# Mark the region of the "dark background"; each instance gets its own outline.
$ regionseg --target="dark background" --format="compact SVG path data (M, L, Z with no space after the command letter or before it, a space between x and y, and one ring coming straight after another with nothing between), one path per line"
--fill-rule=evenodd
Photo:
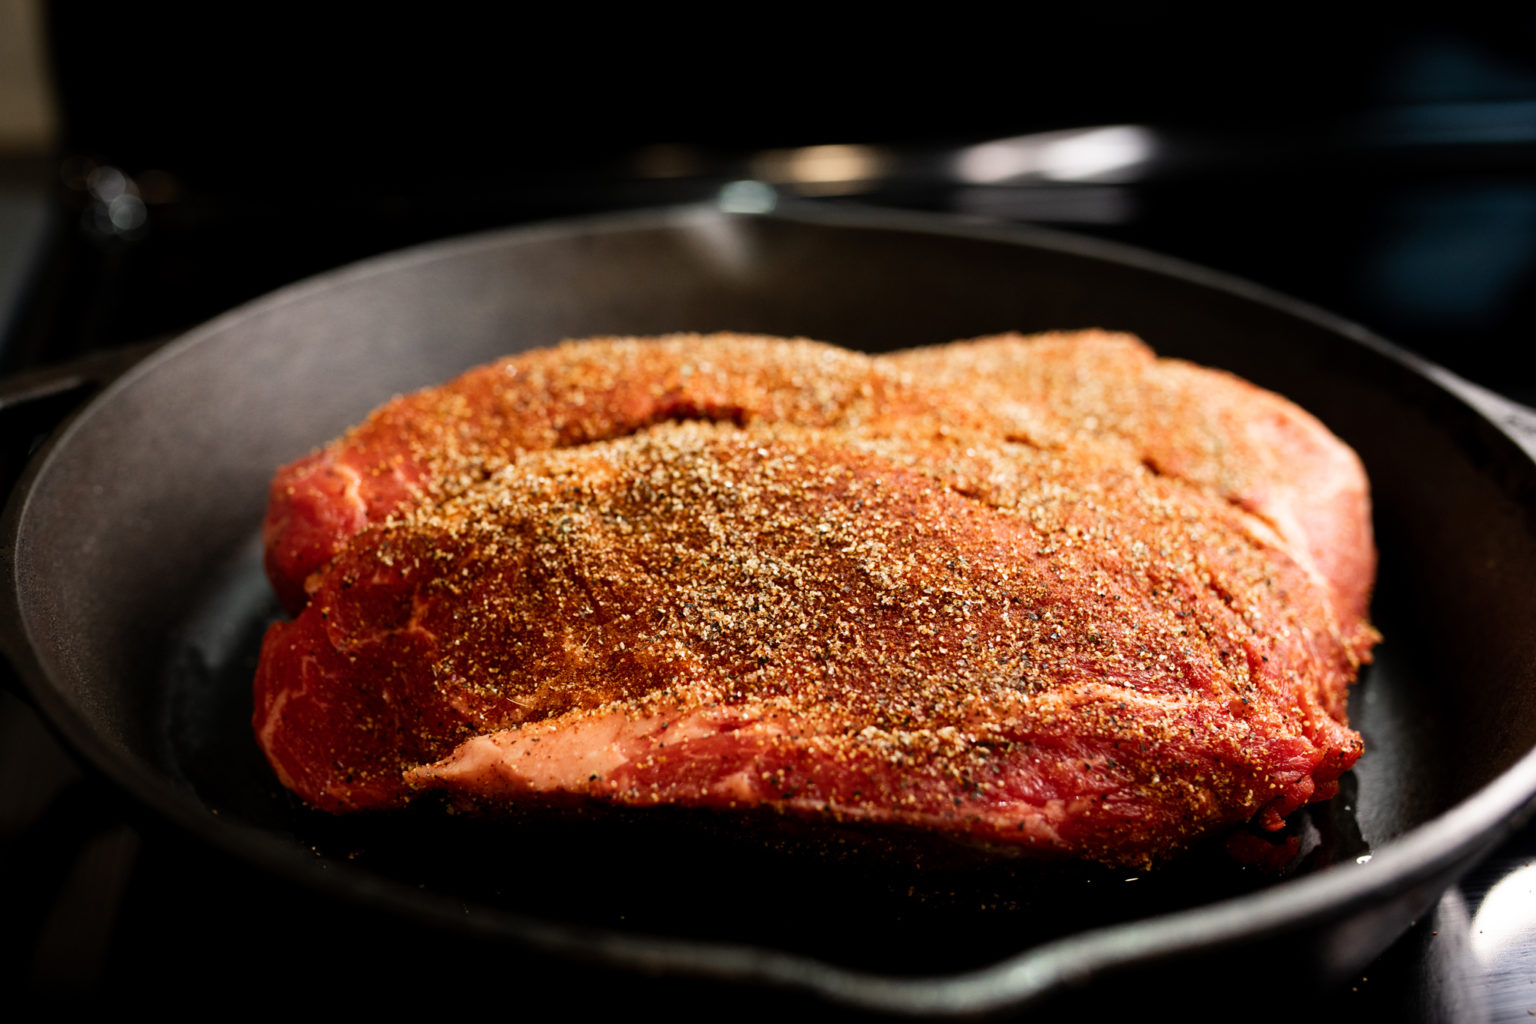
M777 182L785 192L1049 224L1127 241L1234 272L1348 315L1477 379L1536 401L1529 351L1536 242L1536 15L1370 18L1290 10L1285 17L1220 20L1129 5L1083 16L883 11L852 24L820 11L720 9L673 20L650 11L540 10L485 21L462 11L307 10L302 8L182 9L64 3L46 8L63 139L57 176L61 258L28 335L9 345L10 364L178 330L280 284L382 250L468 231L598 209L712 198L726 181L764 176L763 151L824 144L875 144L896 158L884 177L834 189ZM1038 180L959 189L945 163L959 147L995 138L1118 123L1155 131L1156 157L1110 181ZM89 182L98 169L121 171L143 206L111 224Z

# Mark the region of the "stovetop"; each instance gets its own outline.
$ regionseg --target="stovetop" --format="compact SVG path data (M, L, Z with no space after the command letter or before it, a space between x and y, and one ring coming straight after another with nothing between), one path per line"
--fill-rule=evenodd
M813 201L935 211L988 222L1042 224L1145 247L1246 278L1337 312L1514 400L1536 405L1531 341L1536 325L1536 73L1517 67L1517 84L1474 102L1452 96L1317 116L1210 125L1106 124L983 141L753 148L732 137L710 145L615 145L604 157L520 177L480 171L371 188L366 173L320 198L286 186L174 171L77 147L63 160L0 163L0 372L13 375L167 337L270 289L357 258L466 231L640 205L697 201L749 204L787 194ZM423 949L419 935L267 880L143 818L106 783L83 774L22 700L0 691L0 990L59 1001L154 1000L173 982L179 999L278 1000L295 991L295 964L324 963L331 978L386 975L400 1000L485 979L487 953L444 938ZM1536 826L1527 825L1479 865L1357 979L1305 1008L1314 1019L1513 1021L1536 1015ZM0 471L11 476L44 425L1 418Z

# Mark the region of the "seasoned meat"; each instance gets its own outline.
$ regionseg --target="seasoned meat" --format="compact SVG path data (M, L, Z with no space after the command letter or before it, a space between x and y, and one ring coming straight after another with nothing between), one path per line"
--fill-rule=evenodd
M1375 570L1367 481L1356 455L1315 419L1285 399L1234 376L1177 360L1159 359L1135 337L1100 331L1025 336L1011 334L893 354L888 361L942 389L972 390L982 381L998 402L1014 402L1031 409L1027 438L1037 444L1057 446L1085 437L1125 444L1154 472L1192 483L1259 516L1289 542L1290 553L1331 586L1341 623L1354 625L1358 642L1368 647L1376 638L1365 624Z
M1301 804L1329 796L1362 747L1344 719L1345 692L1375 638L1364 616L1373 568L1364 477L1349 450L1293 405L1223 374L1156 360L1134 338L1096 333L984 341L873 358L807 342L729 336L602 340L519 356L386 406L352 434L278 475L267 531L274 584L304 611L269 630L256 683L256 734L283 783L330 812L393 807L433 790L467 807L666 804L734 811L768 806L808 818L932 832L1043 855L1138 865L1161 859L1220 827L1254 819L1272 829Z
M625 436L654 424L681 420L838 426L874 415L892 419L933 408L935 401L900 375L875 372L870 357L810 341L722 335L709 337L674 336L641 343L633 339L601 339L532 352L474 369L447 385L394 399L336 443L280 471L274 480L264 529L268 575L290 613L303 607L308 576L326 566L356 532L401 507L461 490L527 451L568 447Z

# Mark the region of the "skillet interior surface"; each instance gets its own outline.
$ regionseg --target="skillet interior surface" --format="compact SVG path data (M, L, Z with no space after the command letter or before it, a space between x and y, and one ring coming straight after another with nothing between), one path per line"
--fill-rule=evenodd
M401 254L299 285L213 322L137 367L60 433L8 512L16 622L8 639L38 702L85 757L177 822L267 868L440 925L451 924L654 968L755 976L838 994L844 971L916 977L976 971L1034 946L1103 925L1124 935L1155 914L1211 905L1246 908L1254 936L1396 899L1377 930L1329 966L1347 973L1385 945L1433 893L1402 902L1403 878L1441 877L1468 843L1430 843L1390 881L1369 864L1515 767L1528 794L1536 739L1535 476L1529 459L1480 417L1359 331L1211 274L1058 236L919 230L875 216L739 217L698 209L488 235ZM1386 639L1350 705L1368 748L1339 799L1297 817L1307 853L1284 880L1253 874L1203 854L1156 875L946 865L874 872L831 855L799 856L689 820L549 821L493 826L448 819L429 809L383 820L333 820L302 809L271 779L249 733L249 685L261 629L278 613L259 570L258 532L272 470L339 432L392 394L439 381L508 352L590 334L730 330L805 336L878 351L1000 331L1090 327L1136 331L1159 352L1233 370L1306 406L1359 451L1372 477L1382 569L1373 614ZM1329 875L1332 909L1283 911L1230 901L1290 889L1304 908L1307 882ZM832 973L769 957L727 968L709 957L738 944L807 957ZM683 942L636 959L621 940L655 934ZM963 1010L1026 998L1035 990L1020 980L998 997L953 1006Z

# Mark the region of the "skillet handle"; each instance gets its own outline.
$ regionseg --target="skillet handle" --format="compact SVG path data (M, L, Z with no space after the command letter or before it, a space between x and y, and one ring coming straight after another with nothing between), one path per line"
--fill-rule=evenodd
M0 379L0 438L8 439L0 452L0 501L8 497L29 457L49 434L90 397L170 339L157 339L152 341L92 354L57 366L39 368Z
M1532 458L1536 460L1536 410L1512 400L1465 379L1451 371L1433 364L1427 364L1422 367L1428 375L1479 411L1525 450Z

